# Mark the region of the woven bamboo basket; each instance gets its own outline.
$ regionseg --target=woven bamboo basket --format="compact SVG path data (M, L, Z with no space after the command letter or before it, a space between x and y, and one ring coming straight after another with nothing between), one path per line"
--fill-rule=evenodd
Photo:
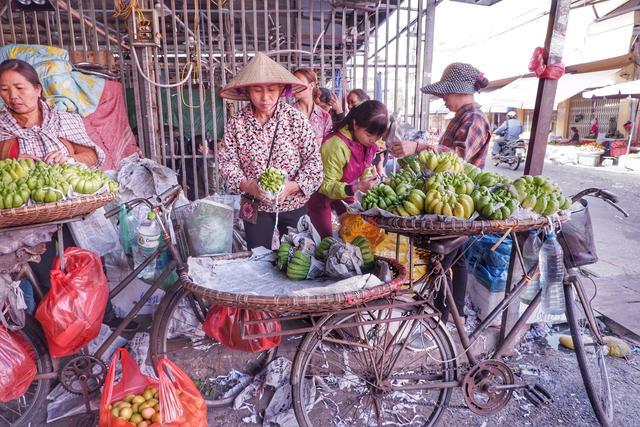
M107 204L117 197L117 193L106 193L97 195L61 201L54 203L40 203L19 208L5 209L0 210L0 229L17 226L46 223L86 215Z
M417 235L438 236L475 235L504 233L509 230L516 232L526 231L534 229L541 229L553 222L565 222L568 218L566 213L562 212L552 217L542 217L534 219L481 220L463 220L451 218L444 219L430 219L407 217L389 217L362 215L363 219L385 230L405 235Z
M365 303L369 301L381 298L399 289L406 283L407 270L395 260L377 257L376 259L383 260L388 262L394 274L393 280L375 287L349 292L325 295L307 296L260 296L225 292L211 289L193 283L184 271L180 276L180 282L189 290L214 304L226 306L283 313L288 312L316 313L332 311ZM248 258L252 252L241 252L235 254L218 256L214 259L221 260L228 260Z

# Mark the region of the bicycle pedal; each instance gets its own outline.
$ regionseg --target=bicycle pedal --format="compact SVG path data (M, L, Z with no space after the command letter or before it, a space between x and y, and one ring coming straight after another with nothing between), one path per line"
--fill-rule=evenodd
M529 385L524 388L524 397L531 403L536 407L540 407L548 405L552 403L553 399L548 391L538 384Z

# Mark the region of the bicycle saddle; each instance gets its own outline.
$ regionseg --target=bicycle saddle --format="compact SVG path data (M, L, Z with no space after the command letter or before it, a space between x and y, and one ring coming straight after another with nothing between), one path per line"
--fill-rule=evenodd
M431 239L420 242L419 246L429 250L433 253L442 255L446 255L452 252L464 244L468 240L468 236L457 236L457 237L442 239L435 240Z

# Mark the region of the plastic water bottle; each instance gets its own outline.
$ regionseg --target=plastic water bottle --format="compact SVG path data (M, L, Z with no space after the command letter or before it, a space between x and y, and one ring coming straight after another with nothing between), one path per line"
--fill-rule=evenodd
M156 251L160 244L161 231L156 219L156 213L152 211L147 214L147 218L142 222L138 228L137 239L134 251L134 263L136 267L141 264ZM139 277L145 280L154 280L157 268L157 258L140 272Z
M563 286L564 268L562 248L557 240L555 233L549 233L546 240L541 248L539 257L540 271L540 285L543 290L542 298L543 308L546 314L551 315L560 315L564 313L565 309Z
M538 230L530 230L529 234L524 244L523 249L524 265L526 270L525 273L529 271L538 263L540 251L542 244L538 236ZM535 297L540 288L539 274L536 274L535 278L530 281L520 295L521 301L526 304L530 304Z

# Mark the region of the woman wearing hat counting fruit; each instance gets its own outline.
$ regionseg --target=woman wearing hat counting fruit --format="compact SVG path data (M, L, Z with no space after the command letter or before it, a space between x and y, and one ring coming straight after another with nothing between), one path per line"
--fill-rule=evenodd
M446 67L440 81L423 87L421 92L443 98L447 108L456 115L450 122L435 149L440 152L452 151L466 161L483 169L491 136L489 122L474 99L474 93L487 86L489 82L482 73L470 64L460 63L452 63ZM391 146L391 153L398 159L432 147L413 141L398 141Z
M318 145L314 143L315 133L308 120L300 112L280 99L284 94L288 96L306 89L306 85L280 65L261 53L256 53L255 57L233 78L221 92L221 96L226 99L249 101L247 105L230 118L226 126L220 156L220 170L230 193L243 194L240 215L244 222L248 249L262 246L270 249L275 226L284 235L287 226L295 226L301 216L306 215L306 203L322 182L322 165Z
M309 215L313 224L322 238L332 236L332 210L339 214L346 212L343 201L352 202L354 194L358 191L365 192L378 183L378 176L371 173L373 169L372 162L378 150L377 142L386 132L388 125L388 113L386 107L380 101L368 100L352 108L346 117L334 127L333 132L327 136L321 147L321 153L324 170L324 179L317 193L313 195L309 203Z
M480 168L484 167L486 156L491 135L489 121L474 100L474 93L487 86L488 81L481 72L469 64L461 63L452 63L446 67L440 81L426 86L421 90L425 93L443 98L448 109L456 114L448 125L439 142L434 149L438 151L452 151L467 162ZM448 279L458 313L463 314L464 305L467 283L467 271L464 258L461 254L462 249L458 248L446 256L443 261L443 265L447 271L451 267L453 274L453 279ZM401 141L393 144L390 151L397 159L432 147L412 141ZM442 321L446 323L450 307L446 307L444 288L436 293L435 304L442 314Z

